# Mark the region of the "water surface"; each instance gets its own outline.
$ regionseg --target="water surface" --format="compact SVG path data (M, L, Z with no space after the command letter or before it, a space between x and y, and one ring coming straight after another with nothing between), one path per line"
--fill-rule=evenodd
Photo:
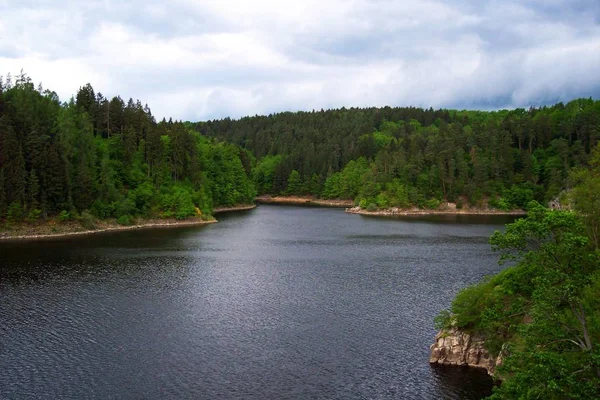
M485 372L461 368L432 368L428 363L428 348L434 338L433 317L449 304L459 289L501 269L487 243L489 235L508 221L502 218L450 217L387 219L349 215L338 209L262 205L251 211L219 215L220 223L208 226L128 231L44 241L0 243L0 399L84 398L89 399L155 399L176 398L241 399L478 399L490 394L491 383Z

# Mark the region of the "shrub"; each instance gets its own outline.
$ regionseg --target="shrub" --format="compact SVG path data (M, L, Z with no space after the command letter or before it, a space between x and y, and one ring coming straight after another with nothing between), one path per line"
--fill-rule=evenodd
M82 212L79 218L80 223L84 228L89 229L91 230L96 229L96 220L94 216L88 211L87 210Z
M382 209L388 208L389 204L387 197L384 193L380 193L376 198L376 204L378 208L384 208Z
M367 211L372 212L377 211L378 209L377 205L374 203L369 203L367 207Z
M93 203L90 212L95 216L100 219L104 219L108 218L112 216L114 211L114 208L112 204L107 204L102 201L98 199Z
M71 217L70 213L65 210L63 210L59 213L58 217L61 222L67 221L71 219Z
M40 219L42 211L38 209L33 209L31 210L30 210L26 218L28 222L34 222Z
M513 185L511 188L504 191L503 195L509 205L523 209L525 209L528 203L533 200L534 194L532 190L521 186Z
M131 193L134 200L136 208L143 214L147 214L152 204L152 200L154 197L154 188L152 184L147 182L143 183L134 190Z
M127 197L117 204L115 208L115 213L117 218L127 215L133 215L137 213L135 198L135 194L130 191Z
M128 215L122 215L117 219L117 223L121 225L126 226L132 225L132 217Z
M428 200L426 200L424 204L425 208L430 209L436 209L439 207L440 203L440 201L434 198Z
M512 209L512 208L508 201L501 197L499 198L494 198L490 199L488 203L490 207L499 209L504 211L508 211Z
M8 209L7 216L8 221L11 222L18 222L22 220L23 216L23 209L20 203L16 201L15 201L10 204L10 205Z

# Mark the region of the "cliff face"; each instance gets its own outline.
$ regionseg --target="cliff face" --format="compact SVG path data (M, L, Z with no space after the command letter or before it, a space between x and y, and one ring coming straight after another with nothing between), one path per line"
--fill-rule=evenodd
M491 356L484 346L484 342L483 338L463 332L457 329L439 331L435 338L435 343L430 346L431 353L429 362L433 364L467 366L481 368L485 368L491 376L494 374L496 366L501 364L501 354L496 357Z

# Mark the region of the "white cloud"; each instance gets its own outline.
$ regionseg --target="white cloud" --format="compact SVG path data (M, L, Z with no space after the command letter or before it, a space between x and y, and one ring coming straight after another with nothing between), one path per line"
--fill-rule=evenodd
M429 107L507 107L535 105L580 96L600 95L600 51L599 3L588 0L540 2L495 1L482 4L474 1L308 0L299 3L271 0L171 1L135 1L126 3L106 0L35 3L22 2L0 3L0 72L18 72L22 67L34 80L55 91L66 101L80 86L89 82L106 96L134 97L148 103L156 116L191 120L282 111L350 106L415 105Z

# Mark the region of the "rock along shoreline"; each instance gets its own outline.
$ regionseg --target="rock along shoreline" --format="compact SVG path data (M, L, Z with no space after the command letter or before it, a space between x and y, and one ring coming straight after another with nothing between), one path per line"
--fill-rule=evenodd
M436 210L413 208L408 209L396 208L387 209L383 210L369 211L357 206L345 209L346 214L347 213L374 216L399 216L422 215L507 215L522 216L526 215L526 211L522 210L517 210L507 211L492 209L450 209L440 209Z
M77 223L68 224L60 228L64 229L64 231L46 233L48 226L31 226L31 233L21 234L12 234L9 232L0 232L0 241L21 241L34 240L53 239L73 236L90 235L94 234L112 232L153 228L167 228L213 224L219 222L215 219L206 220L197 217L184 220L168 219L155 219L143 220L139 223L128 226L119 225L115 222L103 221L99 221L97 225L97 229L86 229L82 227ZM213 212L214 214L228 212L250 210L257 206L253 204L251 205L241 205L237 206L216 208Z
M487 370L488 374L498 380L498 378L495 374L496 368L502 364L503 360L503 356L502 351L496 356L491 355L484 346L485 342L484 338L480 336L467 333L455 328L447 330L443 330L438 333L435 338L435 342L430 346L430 356L429 360L430 364L435 364L451 366L465 366L477 368L481 368Z

